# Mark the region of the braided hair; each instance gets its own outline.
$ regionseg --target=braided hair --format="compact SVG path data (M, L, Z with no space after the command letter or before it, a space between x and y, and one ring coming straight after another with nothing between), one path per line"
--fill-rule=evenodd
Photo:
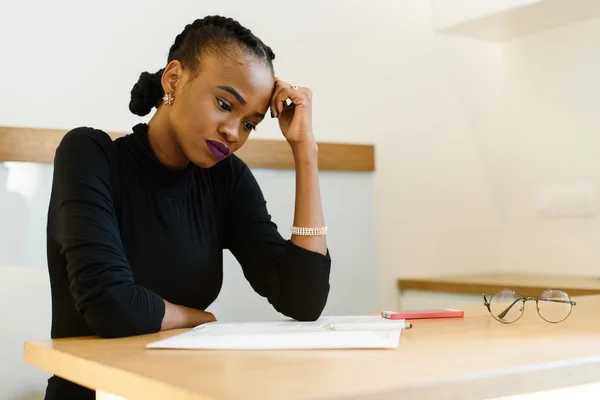
M187 25L183 31L177 36L169 51L167 63L176 60L180 61L184 67L190 69L193 76L198 72L201 56L207 54L223 56L229 55L236 50L241 51L246 54L250 54L265 62L273 70L272 60L276 57L271 48L267 46L249 30L233 19L220 16L208 16ZM147 115L154 108L159 106L164 93L161 83L164 68L155 73L143 72L140 76L138 82L132 87L129 108L132 113L141 116Z

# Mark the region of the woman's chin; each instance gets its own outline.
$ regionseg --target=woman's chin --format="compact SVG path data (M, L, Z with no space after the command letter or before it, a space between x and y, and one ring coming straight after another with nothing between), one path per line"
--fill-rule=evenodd
M220 161L213 157L202 156L204 155L198 155L197 157L191 158L190 159L192 163L201 168L210 168L217 164Z

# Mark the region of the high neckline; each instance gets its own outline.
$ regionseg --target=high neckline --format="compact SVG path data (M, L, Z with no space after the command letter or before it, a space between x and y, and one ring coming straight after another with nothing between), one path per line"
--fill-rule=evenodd
M150 180L163 189L171 190L177 192L185 189L195 167L191 161L183 170L175 170L163 165L154 153L149 142L148 127L147 123L140 123L133 127L132 141L135 158Z

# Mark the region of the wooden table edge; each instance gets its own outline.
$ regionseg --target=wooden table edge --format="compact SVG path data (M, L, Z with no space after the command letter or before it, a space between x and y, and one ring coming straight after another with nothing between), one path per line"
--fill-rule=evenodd
M201 395L137 374L111 367L92 361L55 350L37 342L24 342L24 362L27 364L93 390L99 390L129 399L137 399L160 400L170 398L185 400L221 400L214 397Z
M577 386L600 381L600 355L585 357L579 357L568 360L537 364L490 372L488 371L451 379L439 382L434 388L425 388L417 386L411 389L412 393L405 391L394 395L402 394L403 398L423 400L438 400L459 398L463 400L472 400L484 398L489 399L540 392L556 389ZM426 395L422 390L429 390Z
M310 399L349 399L361 398L379 400L395 399L399 396L406 400L441 400L453 398L469 399L491 398L543 391L598 382L600 374L600 355L585 357L578 357L567 360L516 367L492 372L488 371L437 381L431 384L419 384L379 390L369 390L362 393L329 395L321 397L310 395ZM179 400L216 400L220 398L196 394L134 373L111 367L58 351L36 342L26 342L24 359L26 363L88 388L118 395L130 400L141 399L152 400L156 399L175 398Z

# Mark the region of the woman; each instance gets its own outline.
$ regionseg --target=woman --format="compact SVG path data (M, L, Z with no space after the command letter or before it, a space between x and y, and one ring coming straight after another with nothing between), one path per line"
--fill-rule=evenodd
M52 294L52 338L92 335L120 337L195 326L216 319L211 313L204 311L218 296L222 282L222 251L229 248L241 265L245 276L257 293L267 298L277 311L299 320L315 320L320 316L328 297L330 264L318 184L317 147L311 124L311 92L274 78L272 50L239 23L229 18L213 16L194 21L179 34L169 52L167 67L155 74L143 73L131 93L130 111L143 116L158 107L148 124L135 125L131 134L113 141L104 132L83 126L67 133L56 151L54 177L48 219L48 257ZM267 113L278 120L281 131L291 146L296 168L296 198L291 240L283 240L269 216L261 190L246 164L234 155ZM54 376L49 381L46 399L93 399L95 393Z

